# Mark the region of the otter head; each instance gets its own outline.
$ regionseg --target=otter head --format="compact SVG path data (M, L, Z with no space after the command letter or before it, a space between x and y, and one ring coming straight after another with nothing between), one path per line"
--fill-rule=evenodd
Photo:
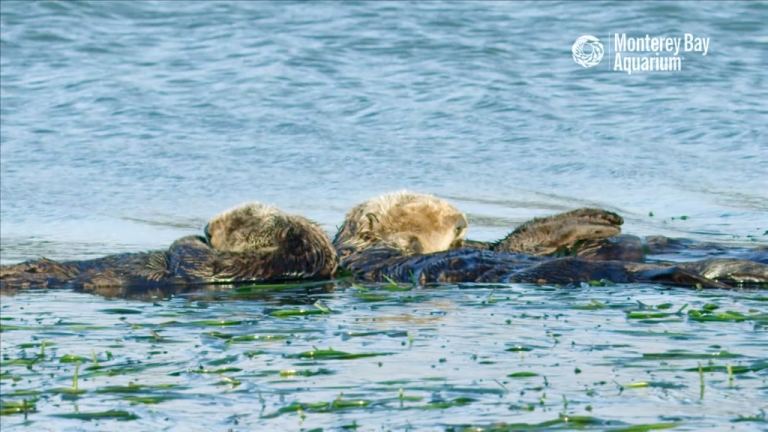
M248 203L224 212L212 218L205 228L205 235L208 245L217 252L221 252L219 265L229 273L245 278L271 280L291 278L322 277L329 277L335 272L338 260L335 251L328 237L318 225L301 216L287 214L276 208L259 203Z
M217 251L226 252L241 252L270 249L277 249L280 245L280 232L290 225L289 216L273 207L259 203L248 203L218 214L209 221L205 228L205 235L209 245Z
M335 240L337 248L351 247L357 250L365 249L377 245L395 248L405 254L426 254L451 249L462 245L468 224L465 216L453 206L445 201L430 195L407 192L397 192L378 197L356 206L348 215L341 231Z

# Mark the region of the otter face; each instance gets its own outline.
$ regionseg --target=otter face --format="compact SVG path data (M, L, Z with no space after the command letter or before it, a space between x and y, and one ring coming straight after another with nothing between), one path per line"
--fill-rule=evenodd
M325 232L316 224L301 216L287 214L273 207L258 203L249 203L224 212L212 218L204 229L208 245L215 251L217 278L258 281L331 277L337 268L338 261L335 250Z
M224 212L212 218L205 228L205 234L210 246L218 251L227 252L241 252L274 249L280 246L280 232L289 225L289 216L273 207L258 203L249 203Z
M462 246L468 223L465 216L449 203L434 196L407 192L397 192L372 199L354 208L348 215L342 231L336 239L337 247L351 246L357 249L362 249L378 244L396 248L407 255L432 253Z
M467 226L467 221L464 215L459 212L448 203L432 197L428 199L418 197L414 201L394 206L385 220L388 224L382 224L382 240L396 246L407 254L427 254L447 250L462 244Z

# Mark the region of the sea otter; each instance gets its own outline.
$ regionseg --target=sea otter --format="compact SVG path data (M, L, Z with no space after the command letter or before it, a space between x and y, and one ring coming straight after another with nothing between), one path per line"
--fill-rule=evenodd
M50 288L69 287L83 291L114 295L135 293L172 286L183 286L220 283L285 281L299 279L329 279L335 272L338 264L335 251L328 237L318 225L301 216L287 214L273 207L258 203L248 203L224 212L212 218L205 228L205 236L187 236L176 241L165 251L118 254L91 260L59 262L43 259L7 266L0 266L0 288L7 290L26 288Z
M386 247L396 249L405 255L424 254L438 252L461 246L465 236L468 224L466 216L449 203L432 195L420 194L407 191L400 191L379 196L359 204L349 211L342 226L332 242L342 256L353 251L370 249L376 247Z
M583 208L544 218L537 218L522 224L501 240L491 243L465 240L468 223L465 215L447 201L431 195L405 191L400 191L379 196L355 206L347 215L333 242L335 247L342 257L356 251L377 248L393 248L403 255L426 254L439 252L464 246L501 252L515 252L536 255L549 255L584 241L607 238L618 235L623 219L617 214L599 209Z
M214 217L205 228L205 237L189 236L178 240L166 251L122 254L84 261L57 262L43 259L0 268L0 288L65 287L111 295L133 295L163 288L163 292L180 292L202 284L280 281L299 279L327 279L333 277L338 264L359 280L373 282L389 280L416 282L422 284L441 282L520 282L566 284L603 280L620 283L645 282L677 285L726 288L747 284L768 285L768 261L766 249L741 250L655 237L644 239L620 234L623 221L617 214L599 209L579 209L527 222L496 243L465 240L467 218L451 204L433 196L400 191L364 202L350 211L332 244L319 227L305 218L286 214L275 208L256 203L240 206ZM748 259L712 258L688 263L642 262L647 254L679 254L696 248Z
M360 280L375 281L395 280L419 283L484 282L523 282L567 284L605 279L615 282L649 282L679 285L726 288L735 285L768 283L768 266L755 260L733 259L710 259L688 263L643 263L646 253L663 253L672 250L659 237L651 237L645 241L633 236L619 236L623 219L615 213L599 209L583 208L526 222L498 242L481 242L464 239L467 218L450 204L433 196L406 192L400 192L372 199L357 206L350 211L334 241L342 266ZM433 223L422 223L423 219Z

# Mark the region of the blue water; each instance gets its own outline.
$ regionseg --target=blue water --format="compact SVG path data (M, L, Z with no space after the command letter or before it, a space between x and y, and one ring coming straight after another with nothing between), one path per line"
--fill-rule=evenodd
M351 206L376 194L404 188L433 193L450 200L470 216L470 238L495 240L526 219L589 204L621 212L627 233L668 235L749 245L768 243L768 3L400 2L40 2L3 0L0 11L0 263L40 257L71 259L165 247L181 235L198 234L209 216L244 201L260 200L315 219L332 235ZM68 291L19 293L1 298L0 388L3 429L114 430L287 430L359 426L359 430L430 430L503 422L567 428L570 416L590 416L589 430L655 424L685 430L758 430L766 424L768 324L764 292L670 289L655 285L566 288L520 284L492 286L358 287L342 281L325 286L274 291L260 287L141 301L105 298ZM610 52L598 67L586 70L573 62L570 47L579 35L594 34L605 42L612 32L678 36L685 31L711 40L708 56L686 53L681 73L625 73L610 71ZM327 349L383 355L351 360L295 359L295 355ZM109 412L134 418L89 422L64 416ZM278 309L316 312L307 316L279 316ZM338 401L354 403L336 411ZM70 387L79 372L79 389Z
M596 205L620 211L627 219L625 231L638 234L656 233L739 242L766 241L768 198L768 89L767 3L518 3L397 3L129 2L47 2L3 1L0 22L2 120L1 259L7 263L40 256L76 258L162 247L181 235L198 232L208 217L242 201L261 200L316 219L332 234L351 205L379 193L404 188L434 193L452 200L471 216L471 237L495 239L529 217L584 205ZM572 62L570 48L576 36L590 32L606 40L609 32L658 35L688 32L712 38L708 56L688 55L680 74L627 74L601 67L586 70Z

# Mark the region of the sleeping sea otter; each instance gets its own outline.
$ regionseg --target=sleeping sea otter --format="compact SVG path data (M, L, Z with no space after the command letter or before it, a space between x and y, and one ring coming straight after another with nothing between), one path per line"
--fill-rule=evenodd
M168 287L220 283L281 281L299 279L329 279L335 272L337 265L336 253L327 236L318 225L301 216L287 214L273 207L257 203L249 203L224 212L212 218L205 227L205 237L189 236L177 240L165 251L119 254L91 260L60 262L44 259L7 266L0 266L0 288L7 290L25 288L50 288L69 287L83 291L114 295L140 292Z
M499 241L491 243L463 240L466 217L447 202L429 195L400 192L372 199L352 208L334 241L342 267L352 272L355 278L370 281L408 281L421 284L463 282L520 282L564 284L604 280L620 283L635 282L648 282L678 285L726 288L739 285L768 283L768 266L756 260L768 261L766 252L753 251L750 259L709 259L688 263L642 262L646 254L659 254L672 251L673 243L661 241L662 237L651 237L645 241L633 236L619 236L623 219L617 214L599 209L583 208L526 222ZM432 224L420 224L425 212ZM426 244L440 246L428 248L414 246ZM407 241L391 241L402 237L404 233ZM435 238L444 240L440 242L428 241ZM689 248L703 246L690 243Z

